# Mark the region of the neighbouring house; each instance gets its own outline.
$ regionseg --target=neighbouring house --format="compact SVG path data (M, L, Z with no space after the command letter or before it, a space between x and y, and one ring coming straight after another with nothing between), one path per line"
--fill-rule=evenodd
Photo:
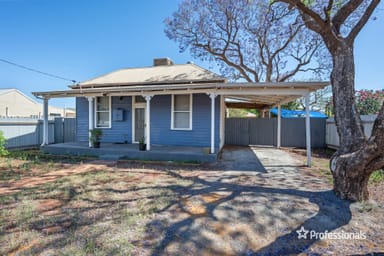
M43 116L42 109L42 104L35 101L18 90L13 88L8 89L0 89L0 117L18 117L39 118ZM51 116L74 117L76 112L72 109L65 109L49 106L48 108L50 117Z
M70 90L42 92L33 92L35 96L43 98L45 108L49 99L61 97L76 97L77 137L77 142L89 142L89 131L95 128L103 129L102 143L123 143L130 144L145 140L147 151L151 151L151 145L195 147L207 149L212 154L218 153L225 143L225 113L227 107L242 108L255 108L267 113L270 108L293 100L300 97L307 96L311 92L324 87L330 83L324 82L257 83L228 83L225 78L191 63L183 64L175 64L168 58L154 59L154 65L149 67L122 69L70 86ZM47 138L48 129L44 129L44 137Z

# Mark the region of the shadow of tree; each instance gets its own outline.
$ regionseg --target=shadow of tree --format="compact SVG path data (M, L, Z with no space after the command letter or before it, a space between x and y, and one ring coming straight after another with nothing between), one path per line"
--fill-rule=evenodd
M258 196L275 196L282 195L307 199L318 206L318 211L311 217L305 220L298 226L289 230L289 232L278 237L267 245L254 251L246 246L240 250L232 248L234 252L242 254L253 255L276 255L297 254L307 250L314 243L319 240L319 237L307 237L307 239L298 239L298 231L303 227L307 230L315 232L329 232L349 223L352 216L350 209L350 202L342 200L336 197L332 191L322 191L318 192L301 190L256 186L251 186L229 183L221 181L232 177L225 176L220 178L216 181L208 181L204 179L194 177L189 179L193 179L193 184L189 186L189 190L181 193L177 189L173 191L179 194L179 198L188 197L226 191L228 195L212 203L206 204L206 213L202 215L193 215L172 224L165 231L164 237L152 251L152 255L160 255L170 253L166 251L167 247L176 241L183 243L194 244L195 248L207 249L212 254L218 253L222 254L226 252L209 248L213 241L207 241L207 238L200 231L194 231L190 229L199 218L208 218L212 220L218 220L214 212L217 207L227 202L230 202L245 193L252 193L256 201ZM174 172L169 170L169 174L178 178L186 178ZM204 185L199 189L195 189L195 185ZM238 220L229 218L227 221L235 222ZM153 225L150 222L148 226Z
M102 162L98 163L102 168L81 173L70 173L71 180L66 177L30 188L23 189L22 193L24 197L33 199L59 199L64 202L59 208L58 214L51 217L36 219L29 222L30 229L42 233L49 225L58 226L70 224L57 233L45 234L41 243L29 251L34 254L45 253L50 250L61 252L62 248L74 245L90 254L100 253L110 255L122 254L119 248L140 248L132 254L173 255L185 254L190 255L265 255L298 254L306 250L320 238L298 239L297 231L303 228L319 232L332 231L348 223L351 219L350 203L339 199L330 190L322 191L307 189L312 179L304 186L305 178L294 172L295 166L289 167L282 165L260 169L261 162L254 160L252 168L240 165L238 169L232 172L219 166L196 166L158 165L138 163L124 163L120 165ZM116 247L108 247L111 222L116 232L120 229L133 234L132 238L121 237ZM132 213L145 214L139 211L147 211L146 219L132 219ZM143 235L131 232L132 226L138 227L143 226ZM19 232L12 229L0 229L0 236L10 232ZM150 208L161 200L165 201L154 208ZM12 203L5 202L7 208L12 206L17 197ZM114 186L124 180L128 181L120 186ZM236 164L231 164L231 168L235 168ZM142 201L146 207L140 207ZM67 248L66 254L72 252ZM61 192L52 194L52 191Z

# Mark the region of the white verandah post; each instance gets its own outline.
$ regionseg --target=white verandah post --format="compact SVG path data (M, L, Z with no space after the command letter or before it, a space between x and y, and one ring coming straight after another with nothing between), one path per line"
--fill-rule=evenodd
M152 97L153 96L148 95L144 96L144 97L146 101L145 119L145 128L146 146L146 150L149 151L150 149L150 101Z
M280 148L281 146L281 106L279 102L278 107L277 124L277 148Z
M208 95L211 99L211 144L210 153L213 154L215 153L215 99L217 95L213 93L212 93Z
M44 98L43 101L43 140L41 146L48 145L49 143L49 139L48 114L48 103L49 99L48 98Z
M309 94L308 92L305 96L305 100L306 118L306 143L307 161L307 166L310 167L311 167L311 137L310 130L311 132L310 125L310 119L309 100Z
M94 98L92 97L87 97L88 101L88 105L89 109L88 108L89 120L89 135L88 139L89 143L89 147L92 147L92 143L90 139L91 135L90 129L91 131L94 127L94 115L93 106Z

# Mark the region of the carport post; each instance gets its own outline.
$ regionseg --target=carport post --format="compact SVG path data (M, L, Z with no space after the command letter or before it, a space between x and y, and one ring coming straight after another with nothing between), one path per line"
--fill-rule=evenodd
M307 166L310 167L311 167L311 144L310 123L310 119L309 100L309 94L308 92L305 96L305 100L306 118L306 142L307 160Z
M49 142L49 136L48 131L49 133L48 122L48 98L44 98L43 101L43 140L41 146L47 145Z
M208 95L211 99L211 148L210 150L211 154L214 154L215 150L215 102L216 94L212 93Z
M281 106L279 102L278 106L278 110L277 123L277 148L280 148L281 146Z
M93 130L94 126L94 121L93 117L94 115L93 110L93 106L94 98L92 97L87 97L88 101L88 108L89 130L89 138L88 136L89 143L89 147L92 147L92 143L90 137L91 139L91 130Z

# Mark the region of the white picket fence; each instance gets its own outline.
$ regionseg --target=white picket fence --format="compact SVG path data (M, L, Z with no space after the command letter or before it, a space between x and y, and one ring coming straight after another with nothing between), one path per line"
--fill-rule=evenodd
M337 149L339 145L339 137L337 133L335 122L334 118L332 117L327 119L326 124L326 143L329 148L333 148ZM361 117L364 129L364 132L367 137L370 137L374 122L377 116L375 115L363 115Z

